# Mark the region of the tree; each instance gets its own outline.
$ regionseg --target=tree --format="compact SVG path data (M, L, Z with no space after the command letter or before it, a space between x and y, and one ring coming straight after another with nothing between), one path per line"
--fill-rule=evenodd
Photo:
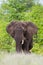
M29 10L34 4L34 0L7 0L6 2L2 4L2 9L4 10L3 14L5 15L3 16L7 16L7 18L11 20L16 19L16 20L20 18L19 17L21 13L21 12L25 12Z

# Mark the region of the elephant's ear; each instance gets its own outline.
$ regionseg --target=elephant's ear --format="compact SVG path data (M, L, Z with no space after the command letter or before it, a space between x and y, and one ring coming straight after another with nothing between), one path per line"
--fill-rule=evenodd
M38 30L37 26L31 22L27 22L27 30L30 34L31 32L31 35L36 34Z
M13 38L14 34L14 30L16 22L13 21L9 24L8 25L6 29L7 33L9 33Z

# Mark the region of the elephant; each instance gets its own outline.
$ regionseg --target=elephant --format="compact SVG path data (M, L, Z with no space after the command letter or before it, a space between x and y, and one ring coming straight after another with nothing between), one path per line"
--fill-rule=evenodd
M16 43L16 51L18 52L22 52L22 49L24 53L25 51L27 53L32 49L33 45L33 35L37 33L38 29L36 25L35 24L31 22L27 22L17 21L12 21L11 23L7 25L6 29L7 33L8 33L13 37L11 38L15 39Z

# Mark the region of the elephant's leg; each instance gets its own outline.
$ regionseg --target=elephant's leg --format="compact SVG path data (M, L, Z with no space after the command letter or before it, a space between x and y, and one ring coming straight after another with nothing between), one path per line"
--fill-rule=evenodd
M31 50L33 46L33 40L32 38L29 44L29 50Z
M23 45L22 46L23 51L27 53L29 52L29 45L28 40L25 40Z
M20 43L16 43L16 51L18 52L22 52L22 44Z
M32 50L33 44L33 39L29 39L31 40L25 40L23 45L22 46L23 51L27 53L30 52L31 48Z

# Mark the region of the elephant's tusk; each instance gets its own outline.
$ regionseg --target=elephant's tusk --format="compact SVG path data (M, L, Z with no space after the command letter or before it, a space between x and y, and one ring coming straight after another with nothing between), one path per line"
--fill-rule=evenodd
M24 40L22 40L22 44L24 44Z

